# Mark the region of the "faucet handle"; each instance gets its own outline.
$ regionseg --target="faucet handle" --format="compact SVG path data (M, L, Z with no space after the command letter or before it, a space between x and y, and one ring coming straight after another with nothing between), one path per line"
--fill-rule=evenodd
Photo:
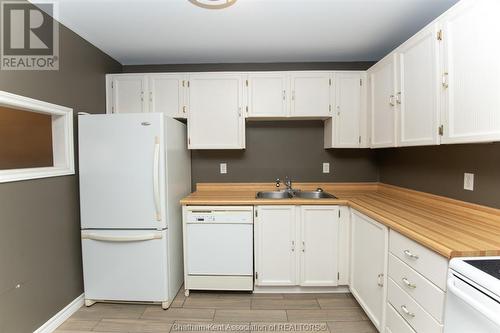
M292 189L292 183L291 179L287 176L285 178L285 184L288 190L289 188L289 190Z
M276 180L276 187L279 188L281 183L281 181L278 177Z

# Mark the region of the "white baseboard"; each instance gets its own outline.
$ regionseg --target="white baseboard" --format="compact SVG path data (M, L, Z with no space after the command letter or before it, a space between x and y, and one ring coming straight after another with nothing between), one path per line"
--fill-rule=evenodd
M80 308L84 305L84 294L82 294L79 296L64 308L56 314L40 327L32 333L51 333L54 331L65 321Z
M349 287L345 286L327 287L313 287L291 286L255 286L253 292L256 293L349 293Z

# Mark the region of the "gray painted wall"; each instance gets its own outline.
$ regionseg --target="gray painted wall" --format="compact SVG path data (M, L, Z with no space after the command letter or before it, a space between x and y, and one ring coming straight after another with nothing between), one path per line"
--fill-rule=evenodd
M246 150L240 150L192 151L192 180L193 190L196 183L201 182L266 182L273 181L277 178L283 178L287 175L296 181L336 181L341 182L378 181L378 172L374 160L374 152L367 150L327 150L323 149L323 123L319 121L290 121L256 122L247 122L246 129ZM135 65L123 66L124 72L179 72L234 71L339 70L365 70L372 66L374 62L317 62L315 63L275 63L207 64L153 65ZM224 175L219 174L219 165L222 161L228 163L228 173ZM322 174L322 162L329 162L332 170L330 174Z
M283 180L285 176L289 176L293 181L304 182L369 182L378 180L378 172L375 162L375 152L368 149L334 149L324 150L323 145L323 121L276 121L274 122L247 122L246 131L246 150L220 150L214 151L202 150L192 151L192 174L193 190L195 184L199 182L271 182L278 178ZM227 163L228 174L219 174L219 165L222 161ZM330 162L330 171L328 175L322 173L322 162Z
M379 168L381 182L405 187L475 203L500 208L500 143L485 144L448 145L425 147L416 147L385 149L377 150L377 164ZM463 190L463 178L465 172L475 173L475 181L474 192Z
M16 333L31 332L45 322L83 292L80 242L79 233L79 216L77 176L68 176L0 184L0 333ZM60 71L0 71L0 89L5 91L73 108L74 112L105 113L105 73L121 72L121 65L69 30L60 25ZM21 288L14 288L19 283Z

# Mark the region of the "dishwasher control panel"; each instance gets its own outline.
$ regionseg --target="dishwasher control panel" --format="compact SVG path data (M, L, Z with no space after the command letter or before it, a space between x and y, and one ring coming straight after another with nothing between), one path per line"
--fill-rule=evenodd
M253 206L248 206L236 207L232 207L219 207L215 208L207 209L207 207L197 207L190 208L187 212L186 223L230 223L253 224Z

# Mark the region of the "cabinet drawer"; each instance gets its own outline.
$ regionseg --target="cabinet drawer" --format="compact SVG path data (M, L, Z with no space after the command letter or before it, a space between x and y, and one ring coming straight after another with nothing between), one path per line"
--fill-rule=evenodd
M389 249L391 253L400 259L435 284L442 290L446 290L446 283L448 264L448 259L428 249L414 241L390 229Z
M386 324L385 333L416 333L408 324L388 302L386 305Z
M424 277L393 255L389 253L389 277L392 278L395 283L415 300L441 324L443 321L443 313L445 297L445 293Z
M417 333L442 333L442 325L440 324L429 314L414 300L407 294L390 278L388 280L388 301L394 308L410 325Z

